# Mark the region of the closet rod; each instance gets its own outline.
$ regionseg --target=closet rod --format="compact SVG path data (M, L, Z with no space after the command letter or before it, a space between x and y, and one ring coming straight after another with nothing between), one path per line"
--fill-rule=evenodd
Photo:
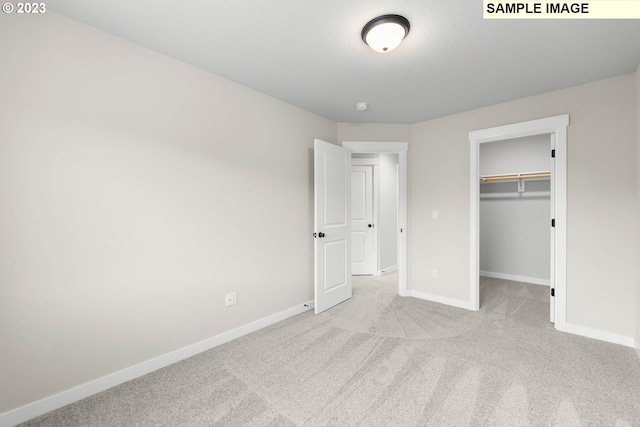
M533 173L529 174L508 175L502 176L480 176L480 180L484 182L490 181L503 180L523 179L530 178L540 178L549 177L552 175L549 173Z

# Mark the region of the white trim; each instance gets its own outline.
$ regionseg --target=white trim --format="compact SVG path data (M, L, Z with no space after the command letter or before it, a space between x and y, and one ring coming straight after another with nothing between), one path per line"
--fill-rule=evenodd
M469 132L469 139L474 140L480 143L494 141L509 139L555 132L559 128L565 127L569 125L569 115L565 114L557 116L501 126Z
M352 165L363 166L375 165L379 165L379 159L377 158L351 158Z
M11 426L19 424L85 398L188 358L218 346L281 321L309 310L313 305L313 300L266 317L207 339L108 375L6 412L0 414L0 426Z
M398 153L398 227L404 231L399 236L398 247L399 293L400 296L409 296L408 290L409 286L407 276L407 201L407 160L408 142L374 142L352 141L343 141L342 146L349 149L354 153Z
M514 281L527 283L532 284L548 286L550 285L550 281L547 279L529 277L507 274L495 272L481 271L479 273L480 276L485 277Z
M379 271L381 263L380 262L380 249L379 244L380 234L379 219L380 181L379 177L380 173L379 165L373 165L373 170L372 174L373 182L373 222L374 228L373 233L373 250L375 259L374 274Z
M554 164L554 194L557 201L555 205L555 258L552 282L555 288L555 328L561 331L565 331L566 319L566 288L566 234L567 230L566 217L567 151L567 128L569 124L569 114L563 115L502 126L469 132L470 150L470 268L469 286L470 304L473 310L479 310L479 156L479 144L486 142L496 141L540 134L552 134L555 138L555 144L556 156Z
M633 337L616 334L604 331L567 323L565 325L565 332L586 337L624 346L633 347L634 341Z
M408 296L424 300L443 304L463 309L472 310L469 301L451 298L424 292L409 290L407 296Z
M555 288L555 266L558 262L558 258L556 254L556 232L553 227L549 227L548 230L549 241L550 270L549 285L551 289ZM555 161L552 161L552 172L550 178L549 218L555 218L557 197L556 192L556 169ZM556 298L550 296L549 313L549 321L556 324ZM555 151L556 145L556 137L555 133L550 135L550 149ZM564 206L566 206L566 199Z

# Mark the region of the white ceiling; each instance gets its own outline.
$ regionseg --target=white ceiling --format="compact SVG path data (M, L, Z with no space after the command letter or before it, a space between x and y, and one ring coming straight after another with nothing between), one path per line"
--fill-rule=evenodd
M173 0L48 0L47 8L285 101L338 122L413 123L601 79L634 72L640 63L640 20L483 20L481 0L409 0L392 2L388 0ZM388 54L375 53L361 41L361 28L373 17L390 13L404 15L411 23L410 33L398 49ZM357 112L354 106L357 101L367 101L370 107L367 112Z

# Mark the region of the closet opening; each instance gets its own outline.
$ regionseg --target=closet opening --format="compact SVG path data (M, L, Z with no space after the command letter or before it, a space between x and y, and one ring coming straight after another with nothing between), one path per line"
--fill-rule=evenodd
M514 261L507 272L492 272L491 269L502 269L496 262L505 261L504 257L497 260L487 259L487 253L483 254L483 271L480 267L481 239L481 208L485 211L495 209L499 204L517 196L510 194L502 195L515 190L518 198L536 197L526 195L527 191L535 190L542 196L548 185L549 197L548 223L549 243L549 319L559 331L566 331L566 316L568 299L566 281L566 241L567 223L566 200L567 174L567 128L569 124L569 114L506 125L469 132L470 152L470 247L469 287L470 309L480 310L480 274L486 277L492 273L501 273L508 279L518 278L527 280L538 279L545 285L545 277L533 277L540 275L535 269L515 271L513 267L522 261ZM505 141L521 141L528 137L541 137L548 138L550 164L548 178L543 167L528 165L516 165L517 169L511 170L481 171L481 153L485 144L503 141L506 147L515 149L517 145L510 145ZM527 237L537 242L541 241L541 236L546 233L540 231L532 237ZM491 183L500 183L506 185L511 180L509 192ZM492 244L484 230L483 245ZM527 239L513 235L505 240L510 243L517 239ZM483 202L495 203L493 205L481 206ZM524 217L531 216L532 212L526 211ZM527 228L530 226L520 224L519 228ZM491 145L486 145L487 150L491 151ZM506 256L516 255L509 252Z
M479 149L479 286L480 309L497 312L508 318L515 318L542 326L546 320L555 321L550 296L551 275L554 269L553 244L554 233L551 227L553 208L552 135L548 133L481 143Z

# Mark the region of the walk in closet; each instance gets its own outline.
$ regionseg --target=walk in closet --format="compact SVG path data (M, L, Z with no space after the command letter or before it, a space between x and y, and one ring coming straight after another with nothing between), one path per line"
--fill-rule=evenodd
M551 236L550 227L552 203L551 185L552 179L551 136L547 134L485 143L480 145L479 158L480 185L479 218L480 252L479 256L481 276L549 286L551 270Z

